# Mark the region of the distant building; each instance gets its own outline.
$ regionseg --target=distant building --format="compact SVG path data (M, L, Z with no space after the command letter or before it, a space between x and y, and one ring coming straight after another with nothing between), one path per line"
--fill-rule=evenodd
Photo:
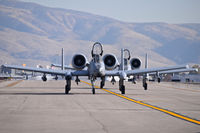
M13 70L6 68L5 69L2 65L0 68L0 73L3 74L7 74L11 75L13 72Z
M200 83L200 74L184 74L182 75L176 74L172 77L171 81L178 82L188 83L186 82L194 83Z

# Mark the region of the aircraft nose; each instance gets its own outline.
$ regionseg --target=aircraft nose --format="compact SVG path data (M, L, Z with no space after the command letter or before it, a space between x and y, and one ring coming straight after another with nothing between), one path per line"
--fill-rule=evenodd
M122 79L126 79L127 75L125 72L121 72L120 75L121 80Z

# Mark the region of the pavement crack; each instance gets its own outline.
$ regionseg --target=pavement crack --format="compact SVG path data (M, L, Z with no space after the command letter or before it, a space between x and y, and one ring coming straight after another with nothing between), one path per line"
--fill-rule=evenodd
M22 107L26 102L28 98L29 97L24 97L23 101L17 106L15 110L11 111L10 114L16 113L18 111L22 111L24 109Z
M90 117L97 123L101 126L101 128L105 133L109 133L109 132L105 125L93 115L93 113L85 108L84 106L76 101L75 103L79 106L86 112L87 112Z

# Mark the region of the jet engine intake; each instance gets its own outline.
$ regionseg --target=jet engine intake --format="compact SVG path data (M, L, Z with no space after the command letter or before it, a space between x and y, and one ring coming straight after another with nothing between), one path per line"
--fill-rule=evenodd
M116 68L119 64L117 59L115 55L111 54L106 54L105 56L104 54L103 61L105 65L105 69L108 70L112 70Z
M86 59L85 55L81 54L77 54L73 56L72 61L72 65L75 69L80 70L84 69L87 63L87 57Z
M132 58L130 61L131 69L134 70L132 69L136 69L140 68L141 64L141 63L140 59L136 58Z

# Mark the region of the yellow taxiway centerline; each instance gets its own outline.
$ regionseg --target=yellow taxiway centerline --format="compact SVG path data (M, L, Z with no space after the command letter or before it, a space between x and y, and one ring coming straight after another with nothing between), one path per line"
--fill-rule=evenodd
M151 108L155 110L158 110L159 111L167 114L180 119L190 122L200 125L200 120L196 120L180 114L169 110L154 106L155 105L151 105L147 103L145 103L141 101L130 98L121 94L116 93L103 88L98 87L100 86L95 86L95 88L101 89L109 93L125 99L141 105ZM91 84L85 81L81 81L83 80L80 81L91 86Z

